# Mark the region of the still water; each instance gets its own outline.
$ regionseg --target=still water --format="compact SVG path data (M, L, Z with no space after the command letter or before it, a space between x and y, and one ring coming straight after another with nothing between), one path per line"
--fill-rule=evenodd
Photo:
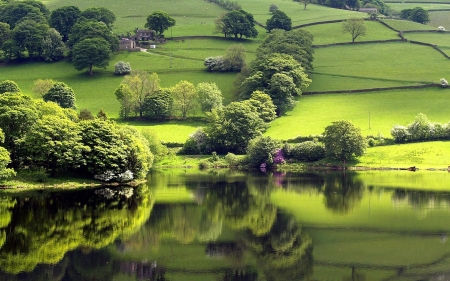
M0 280L62 280L66 281L179 280L245 281L272 280L450 280L450 172L415 172L279 173L248 173L233 171L158 170L149 174L148 184L137 187L108 187L91 190L25 194L11 196L3 193L0 204Z

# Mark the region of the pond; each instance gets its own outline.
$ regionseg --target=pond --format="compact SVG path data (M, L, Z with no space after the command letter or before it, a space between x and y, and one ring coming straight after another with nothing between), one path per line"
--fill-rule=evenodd
M103 280L222 280L410 280L450 280L450 173L444 172L371 171L365 172L291 173L248 173L230 170L203 171L202 170L156 170L149 174L147 184L136 187L106 187L90 190L10 195L2 194L0 202L0 280Z

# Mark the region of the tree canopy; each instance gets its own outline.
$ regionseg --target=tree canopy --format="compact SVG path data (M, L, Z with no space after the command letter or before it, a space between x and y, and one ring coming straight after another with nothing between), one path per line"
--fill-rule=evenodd
M156 31L158 35L158 36L162 36L165 30L166 30L170 27L174 26L176 24L176 20L168 15L166 12L160 11L155 11L147 17L147 21L146 22L145 27Z
M365 138L361 134L361 130L353 125L350 121L344 120L340 120L338 121L332 122L332 124L326 127L323 136L323 142L325 146L326 155L331 158L343 161L354 158L354 157L363 155L366 147L366 142Z
M109 64L111 52L108 42L102 38L94 38L90 39L84 39L74 45L72 52L72 61L75 68L80 71L87 68L90 76L94 75L93 74L93 67L106 68Z
M274 29L282 29L288 31L292 29L292 22L290 17L289 17L283 12L279 10L276 10L272 12L272 17L267 20L266 23L266 30L269 32Z
M77 21L80 16L81 12L78 7L74 6L63 6L52 11L50 17L49 22L50 26L56 29L60 33L62 37L64 42L65 42L69 39L69 35L73 26Z
M73 89L66 85L65 83L61 82L55 82L50 88L47 93L46 92L43 96L44 101L51 101L56 103L63 108L71 108L75 109L75 95Z
M226 37L234 36L235 39L244 37L249 38L257 38L258 32L255 27L255 22L252 14L248 13L243 10L234 10L219 17L216 21L216 30L221 33Z
M360 18L350 18L342 23L342 29L344 33L350 33L350 34L352 38L352 42L355 42L355 39L360 36L364 36L366 33L366 27L364 21L364 19Z

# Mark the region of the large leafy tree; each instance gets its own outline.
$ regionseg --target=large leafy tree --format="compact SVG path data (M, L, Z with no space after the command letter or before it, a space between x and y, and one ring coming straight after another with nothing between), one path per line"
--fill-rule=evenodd
M430 20L428 12L424 9L420 7L417 7L411 10L411 13L408 19L412 21L424 24L428 23Z
M248 99L254 91L262 91L270 95L277 109L278 116L293 108L294 97L301 95L304 90L308 87L311 82L301 65L289 55L276 53L274 54L259 58L253 64L253 73L249 77L245 79L240 88L240 96L244 99Z
M326 154L330 158L343 161L354 158L354 157L363 155L366 147L366 142L365 138L361 135L361 130L353 125L350 121L344 120L340 120L338 121L332 122L332 124L326 127L323 136L323 142L325 146Z
M235 39L244 37L251 38L257 38L258 32L255 27L255 22L252 14L246 12L242 10L234 10L219 17L216 21L216 30L221 33L226 37L234 36Z
M160 11L155 11L147 17L147 20L145 24L145 27L156 31L158 36L162 36L165 30L166 30L170 27L174 26L176 24L176 20L168 15L166 12Z
M210 112L214 109L218 109L218 108L222 107L222 102L223 100L222 93L215 83L211 83L204 82L197 84L196 89L198 96L198 101L203 112Z
M266 130L268 126L260 117L258 113L250 104L243 102L233 102L212 114L209 126L205 130L210 138L212 147L219 153L225 153L229 152L238 153L244 153L250 140L262 134Z
M57 30L53 28L47 29L47 33L43 40L42 45L42 57L47 61L56 61L61 59L64 57L65 45L62 40L61 36Z
M172 90L172 94L174 101L174 110L180 112L182 118L186 120L186 117L197 109L198 103L197 105L198 94L195 87L192 83L183 80L176 84Z
M156 94L160 89L159 82L159 78L157 74L153 72L150 76L147 72L139 70L133 70L130 75L125 76L120 85L126 85L124 86L119 86L118 90L116 90L116 95L117 99L121 102L122 106L122 110L126 110L127 114L132 112L130 110L134 111L135 114L142 118L144 114L145 102L146 98L150 97Z
M288 31L292 29L292 22L290 17L289 17L283 12L279 10L276 10L272 12L272 17L266 21L266 30L269 32L274 29L282 29Z
M93 74L93 67L106 68L109 64L111 53L110 47L107 41L102 38L94 38L90 39L84 39L80 42L75 44L72 51L72 60L74 67L78 70L82 70L87 68L90 76L94 75Z
M364 21L364 19L360 18L350 18L342 23L342 29L344 33L348 33L350 34L352 38L352 42L355 42L356 37L364 36L366 33L366 27Z
M78 7L74 6L64 6L59 8L52 11L50 17L49 22L50 26L56 29L60 33L62 37L64 42L65 42L69 39L69 35L73 26L77 21L80 16L81 12Z
M105 23L92 20L88 20L84 19L79 21L72 27L71 32L69 36L68 44L69 48L73 48L75 44L80 42L85 39L101 38L105 40L109 44L106 44L112 52L118 50L119 42L117 36L113 35L110 29Z
M0 23L0 47L2 46L4 42L5 42L9 39L10 39L11 32L9 24L1 22Z
M91 7L81 12L80 17L87 19L105 23L109 29L112 29L113 23L115 22L116 18L113 12L110 10L106 8L102 7Z
M0 146L0 183L3 180L15 175L15 173L13 169L6 168L11 161L9 152L3 147ZM0 127L0 145L4 142L4 135L2 130Z
M46 92L43 96L44 101L51 101L56 103L63 108L75 108L75 95L73 89L66 85L65 83L61 82L55 82L50 88L47 93Z
M12 32L11 36L15 45L22 51L26 50L30 58L36 57L40 57L43 52L43 43L48 31L48 25L44 24L31 20L26 20L16 25Z
M21 91L16 82L9 80L5 80L1 82L0 83L0 94L7 93L5 92L14 93L21 92Z
M143 113L145 117L153 119L163 119L168 118L172 116L173 100L172 93L171 89L163 88L158 91L154 94L145 98L144 109Z
M43 14L40 10L32 5L30 5L25 2L19 2L13 1L13 2L0 6L0 22L6 23L10 25L11 29L15 28L16 24L29 14Z

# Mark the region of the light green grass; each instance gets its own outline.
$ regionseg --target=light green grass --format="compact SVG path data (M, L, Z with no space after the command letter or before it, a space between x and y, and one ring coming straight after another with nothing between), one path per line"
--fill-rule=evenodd
M450 28L450 11L432 11L434 12L429 12L430 21L428 24L435 27L442 26L444 26L448 31Z
M420 7L426 10L434 9L432 10L441 9L450 9L450 4L446 4L442 3L443 4L435 3L410 3L405 2L401 3L389 3L388 5L390 9L394 10L399 12L404 9L412 9L416 7ZM432 1L435 2L440 2L438 1Z
M417 114L421 112L425 114L434 122L447 123L450 119L448 109L450 105L450 90L437 88L422 90L400 90L369 93L347 94L332 94L309 96L302 96L294 110L272 122L270 127L265 134L274 138L286 140L299 136L316 135L323 133L325 127L337 120L343 119L352 121L357 127L361 128L363 135L377 135L379 131L385 136L390 136L390 131L393 125L397 124L406 125L412 122ZM370 113L370 130L369 127L369 111Z
M314 35L314 39L313 44L316 45L338 43L347 42L351 42L351 35L348 33L344 33L342 29L342 23L332 23L330 24L325 24L309 26L303 28L310 32ZM375 21L365 21L365 25L367 29L366 35L358 37L355 41L367 41L380 40L395 39L399 39L396 32L386 27L380 23Z
M351 46L338 46L315 49L314 72L321 74L331 74L355 77L376 78L414 82L438 82L440 78L445 77L448 73L447 69L448 65L448 61L438 52L431 47L408 43L385 43L381 44L366 44Z
M384 22L393 28L397 30L403 31L410 30L431 30L436 29L435 27L427 25L420 24L415 22L403 20L394 20L386 19L382 21Z
M366 153L362 157L358 158L358 165L366 166L385 167L407 167L414 166L425 169L426 168L445 168L450 165L450 142L435 141L437 142L431 142L407 144L374 147L367 149Z
M347 10L335 9L320 5L309 4L305 11L303 4L298 2L281 0L262 0L258 1L248 0L236 0L241 5L242 9L253 14L255 20L265 25L267 20L272 16L269 12L269 8L271 4L277 5L279 9L287 14L292 20L292 25L294 26L321 21L336 20L347 19L353 17L366 17L367 14Z
M404 36L410 40L411 40L429 43L431 44L435 44L437 46L448 55L450 55L450 33L408 33Z

